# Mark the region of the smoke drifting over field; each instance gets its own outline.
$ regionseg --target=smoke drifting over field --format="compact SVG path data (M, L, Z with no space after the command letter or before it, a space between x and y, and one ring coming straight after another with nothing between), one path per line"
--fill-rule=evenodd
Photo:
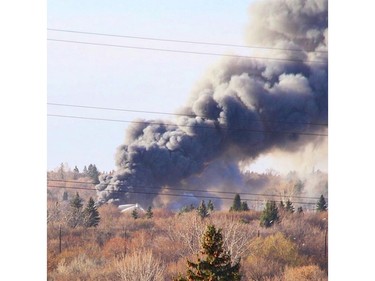
M186 189L202 186L233 191L240 191L244 185L239 167L240 163L253 161L261 154L274 150L295 151L308 144L326 141L326 137L318 134L327 134L327 127L317 124L328 124L328 66L327 61L328 7L327 0L268 0L255 3L250 10L250 21L246 36L248 45L268 46L274 49L262 49L248 55L277 58L277 60L238 58L223 59L198 83L189 100L178 112L187 116L180 116L173 120L142 120L151 124L133 123L127 131L125 143L118 148L116 155L117 171L112 175L103 177L97 186L99 203L113 199L133 203L137 202L149 204L156 195L146 195L131 193L136 191L158 193L163 185L173 188L182 186ZM154 187L147 190L142 187Z

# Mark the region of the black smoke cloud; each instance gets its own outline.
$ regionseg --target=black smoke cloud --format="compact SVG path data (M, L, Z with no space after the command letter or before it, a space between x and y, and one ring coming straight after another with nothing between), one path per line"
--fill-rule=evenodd
M261 49L255 55L276 59L266 59L230 58L223 59L199 82L186 105L179 110L180 116L173 120L137 120L142 122L132 124L127 130L125 143L118 148L116 155L116 173L102 177L97 189L99 203L116 200L123 202L150 204L162 186L192 188L200 185L213 186L221 190L241 186L241 176L238 169L238 162L255 159L262 153L276 149L295 151L307 143L318 142L327 138L316 135L305 135L310 134L327 133L327 127L315 125L328 123L328 78L327 47L328 23L327 0L268 0L256 3L250 9L251 20L246 36L249 45L269 46L275 49ZM221 185L216 181L225 175L223 166L227 166L232 175L232 185ZM144 190L146 186L154 189ZM152 194L144 195L145 191Z

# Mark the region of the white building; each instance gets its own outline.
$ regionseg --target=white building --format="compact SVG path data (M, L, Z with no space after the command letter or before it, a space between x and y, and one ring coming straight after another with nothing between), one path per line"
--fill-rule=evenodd
M136 210L144 212L146 211L137 203L135 204L129 204L119 205L118 207L122 213L125 212L133 211L134 209L138 209Z

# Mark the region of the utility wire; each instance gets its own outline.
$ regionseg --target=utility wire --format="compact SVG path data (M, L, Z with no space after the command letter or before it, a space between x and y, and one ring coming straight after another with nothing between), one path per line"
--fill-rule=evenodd
M226 197L210 196L193 195L185 194L176 194L164 193L136 191L127 191L117 190L119 191L111 190L104 190L110 193L121 193L138 194L151 195L170 196L177 197L198 198L210 199L229 200L233 200L233 198ZM46 187L72 189L80 190L97 191L97 190L92 188L76 187L66 187L55 185L49 185ZM245 198L241 200L244 201L263 202L266 200L247 198ZM316 205L316 202L299 202L295 201L290 203L299 204L311 204Z
M112 111L131 112L138 113L159 114L163 115L182 116L195 118L196 117L205 118L210 119L206 116L197 115L189 114L184 114L165 112L156 111L136 110L118 108L104 107L93 106L83 105L70 104L54 103L46 103L49 105L66 107L81 108L91 109L106 110ZM291 124L311 125L314 126L328 126L328 124L326 123L317 123L299 122L283 121L261 120L250 120L248 121L255 122L280 123Z
M48 103L46 104L55 106L72 107L80 108L95 109L103 110L116 111L128 112L143 113L155 114L170 115L179 116L194 117L198 117L207 118L207 117L195 115L191 114L192 115L186 114L182 114L166 112L155 111L135 110L118 108L102 107L95 106L79 105L71 104L53 103Z
M263 130L245 129L236 128L220 127L212 126L214 127L195 125L183 125L167 123L154 122L138 121L121 120L117 119L99 118L87 117L70 115L48 114L46 115L52 117L67 118L87 120L104 121L113 122L130 123L134 124L157 125L167 126L184 127L196 128L209 129L217 130L219 129L231 131L241 131L245 132L264 133L292 134L304 135L317 136L323 136L327 138L328 134L314 133L303 132L289 131L279 131Z
M112 47L143 50L156 51L164 52L179 53L189 54L204 55L215 56L228 57L248 59L272 60L275 61L284 61L304 63L322 64L326 64L328 63L323 61L307 60L298 60L278 58L262 57L246 56L236 55L224 54L208 52L201 52L181 50L169 49L157 48L141 47L137 46L121 45L101 43L85 42L83 41L65 40L51 38L47 38L48 41L60 42L67 43L80 44L98 46Z
M195 41L181 40L161 38L149 37L134 36L102 33L82 31L73 30L59 29L47 28L47 30L60 32L81 34L94 35L113 37L123 38L136 39L144 40L159 41L165 42L184 43L202 45L224 46L231 47L235 47L253 49L279 50L284 51L300 52L319 53L328 53L328 51L308 51L297 49L284 48L270 47L261 46L247 45L242 45L223 43L205 42L199 41Z
M239 192L221 191L214 191L198 189L191 189L171 188L165 187L149 186L145 186L131 185L131 187L148 189L167 190L177 191L188 192L195 192L214 193L223 194L236 195L237 193L241 195L259 196L270 197L286 197L290 198L307 199L314 199L318 200L320 197L299 196L289 195L266 194L258 193ZM84 184L97 185L94 183L80 181L58 180L49 180L48 181L58 182L71 183ZM120 184L115 184L118 186L124 187L126 185ZM328 200L328 197L324 199Z

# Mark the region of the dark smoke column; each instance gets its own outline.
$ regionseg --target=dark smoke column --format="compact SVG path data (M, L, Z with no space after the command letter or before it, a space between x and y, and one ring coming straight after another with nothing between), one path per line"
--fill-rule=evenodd
M211 180L215 164L225 159L232 163L256 159L260 154L276 148L288 151L295 151L308 143L321 141L320 133L327 133L327 128L316 124L326 124L328 120L328 67L327 63L328 23L327 1L305 0L270 0L258 2L251 7L251 20L247 35L249 45L268 46L274 49L264 49L255 56L273 58L275 60L242 58L224 59L202 80L187 103L180 112L187 115L171 120L143 120L150 123L133 123L127 131L125 143L118 148L116 155L116 163L117 169L114 175L103 177L97 186L99 203L114 200L120 202L150 204L162 186L176 187L195 176L207 182ZM210 168L210 177L206 176L205 170Z

